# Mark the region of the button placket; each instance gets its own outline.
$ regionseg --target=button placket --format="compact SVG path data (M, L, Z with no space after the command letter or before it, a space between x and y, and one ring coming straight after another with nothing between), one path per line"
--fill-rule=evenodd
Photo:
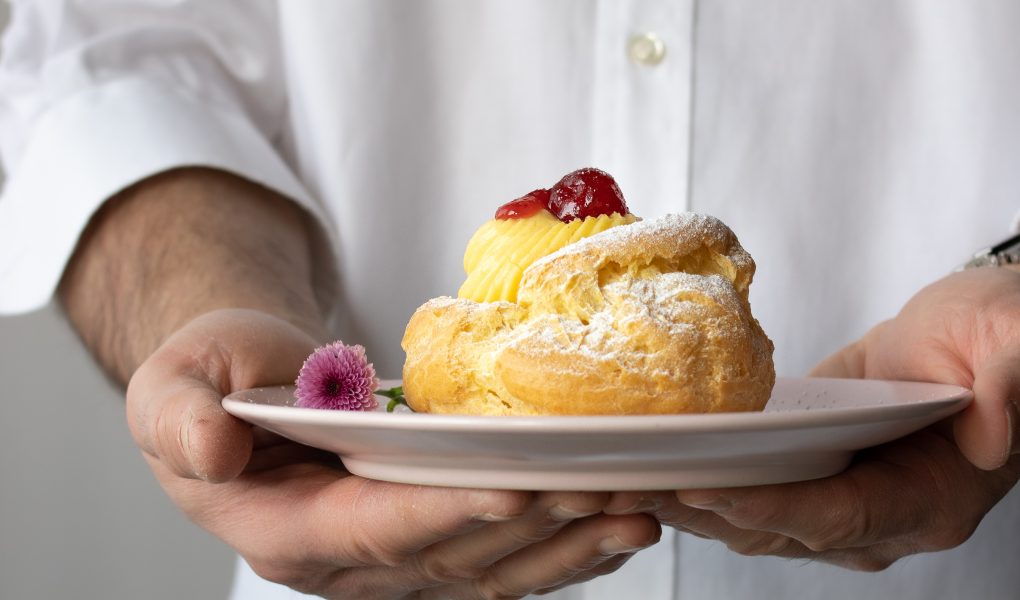
M691 125L693 57L694 7L693 0L682 2L662 2L651 0L640 0L622 4L615 23L616 56L621 66L621 79L616 81L614 150L616 175L635 207L649 215L683 211L689 207L689 162Z

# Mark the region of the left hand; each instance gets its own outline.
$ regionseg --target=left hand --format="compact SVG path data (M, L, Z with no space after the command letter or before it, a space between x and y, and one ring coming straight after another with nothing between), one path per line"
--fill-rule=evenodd
M906 555L952 548L967 540L988 511L1011 489L1020 477L1020 414L1020 270L1009 268L980 268L950 275L919 292L894 319L876 326L865 337L824 361L812 372L812 376L927 381L972 387L976 400L956 417L890 443L860 452L847 470L830 478L785 484L741 488L617 494L605 511L611 513L647 512L679 530L721 541L736 553L815 559L858 570L880 571Z

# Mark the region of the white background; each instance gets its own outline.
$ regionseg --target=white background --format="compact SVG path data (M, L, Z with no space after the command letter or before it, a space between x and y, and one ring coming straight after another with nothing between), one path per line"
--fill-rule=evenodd
M160 490L130 438L125 422L122 391L105 380L55 306L20 317L0 317L0 598L6 600L75 598L88 599L216 599L226 597L232 572L233 552L184 518ZM0 0L0 30L7 19L8 6Z

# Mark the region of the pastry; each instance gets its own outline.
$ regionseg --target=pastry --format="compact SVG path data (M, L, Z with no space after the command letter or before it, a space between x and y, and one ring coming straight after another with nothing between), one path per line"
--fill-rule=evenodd
M714 217L688 213L642 221L630 214L612 177L592 168L570 174L550 190L538 190L506 205L472 238L465 256L466 281L458 298L442 297L425 302L412 316L402 342L406 355L402 384L409 405L418 412L488 415L619 415L692 413L761 410L774 385L773 346L751 314L747 293L756 267L731 230Z

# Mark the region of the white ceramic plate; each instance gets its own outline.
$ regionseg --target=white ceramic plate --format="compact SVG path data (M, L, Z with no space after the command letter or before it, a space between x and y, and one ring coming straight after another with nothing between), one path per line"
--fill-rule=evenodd
M336 452L351 472L364 477L397 482L445 486L541 490L645 490L757 485L819 478L837 473L847 466L855 450L884 443L923 428L964 408L972 400L972 392L960 387L923 383L858 380L779 378L765 412L651 416L486 417L384 412L387 399L380 397L380 408L374 412L343 412L293 407L293 386L236 391L222 401L230 414L304 444Z

